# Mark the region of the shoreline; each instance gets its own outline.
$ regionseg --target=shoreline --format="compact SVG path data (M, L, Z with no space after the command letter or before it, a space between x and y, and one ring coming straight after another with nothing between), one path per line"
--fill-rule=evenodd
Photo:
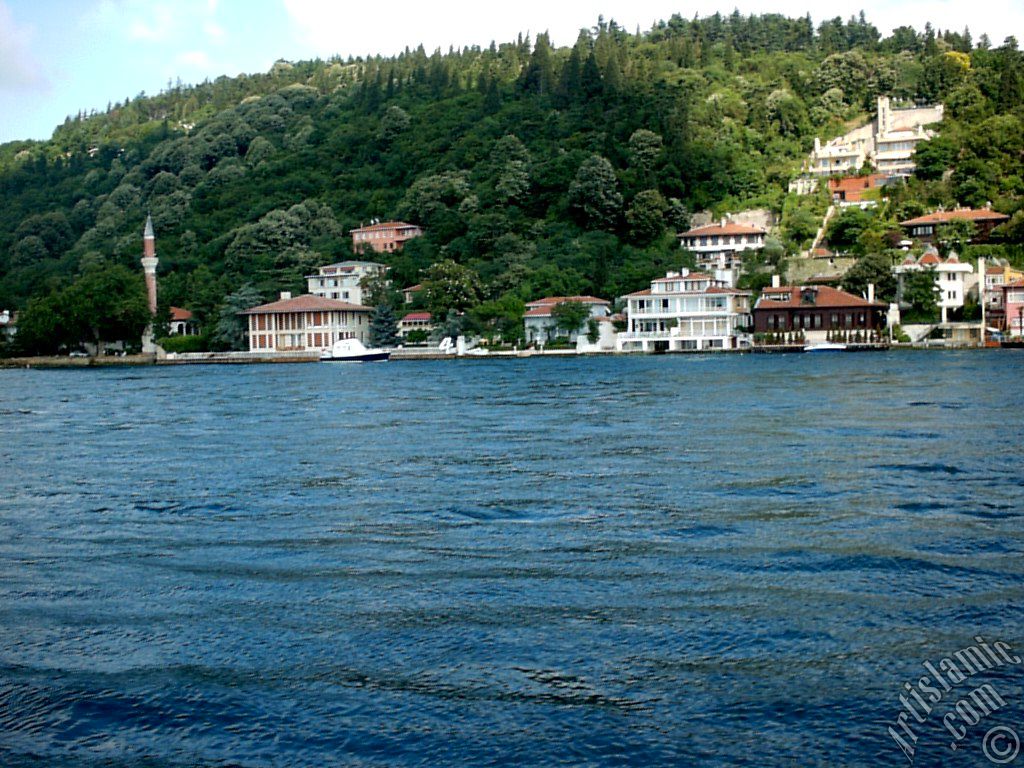
M320 363L319 356L305 355L273 356L269 355L251 356L247 353L196 353L197 357L160 358L154 355L132 355L121 357L86 357L44 356L0 359L0 369L78 369L153 366L280 364ZM495 351L485 355L460 355L440 353L430 349L409 350L402 354L392 354L391 362L412 362L434 360L526 359L536 357L571 357L638 356L653 357L703 355L708 356L746 354L754 355L805 354L802 344L766 348L653 352L621 351L580 352L573 350L546 350ZM904 351L913 352L980 351L997 347L985 346L894 345L886 347L867 347L849 352L872 351Z

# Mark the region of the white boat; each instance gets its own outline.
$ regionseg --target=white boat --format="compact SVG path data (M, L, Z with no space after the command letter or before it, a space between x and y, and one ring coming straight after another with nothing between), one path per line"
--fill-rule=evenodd
M322 353L319 359L323 362L358 362L385 361L389 359L391 353L387 350L377 348L367 349L357 338L340 340L334 343L331 349Z
M822 342L820 343L804 345L804 352L847 351L847 345L843 343L829 342Z

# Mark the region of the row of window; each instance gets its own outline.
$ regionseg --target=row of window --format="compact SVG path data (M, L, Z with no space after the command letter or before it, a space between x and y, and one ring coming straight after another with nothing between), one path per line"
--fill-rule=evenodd
M251 350L268 350L289 351L307 349L325 349L332 346L334 342L339 340L355 338L356 333L348 331L341 332L296 334L290 333L257 333L252 335L250 346Z
M705 247L709 245L723 245L727 244L738 245L747 244L754 245L758 245L762 243L761 235L706 235L682 238L686 247Z
M307 313L290 313L264 314L250 315L250 331L283 330L303 330L307 327L318 327L334 325L362 325L365 321L363 313L318 311ZM272 320L276 317L277 321Z

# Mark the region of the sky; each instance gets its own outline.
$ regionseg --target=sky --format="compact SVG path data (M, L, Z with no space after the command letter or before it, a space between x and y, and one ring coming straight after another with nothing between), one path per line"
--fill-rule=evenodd
M975 39L986 32L996 46L1009 34L1024 41L1024 0L989 0L977 6L964 0L863 0L840 11L836 6L799 0L693 0L685 5L664 0L520 0L490 3L444 0L392 0L386 3L343 0L0 0L0 143L21 139L48 139L65 117L82 111L105 110L108 104L144 93L155 94L180 79L185 85L243 73L266 72L275 61L397 53L422 43L428 51L514 40L517 34L548 32L556 45L572 44L581 28L595 25L598 13L632 31L679 13L689 17L716 13L779 13L795 17L810 13L814 24L838 14L846 18L862 9L884 35L904 23L921 30L928 20L938 29L970 29Z

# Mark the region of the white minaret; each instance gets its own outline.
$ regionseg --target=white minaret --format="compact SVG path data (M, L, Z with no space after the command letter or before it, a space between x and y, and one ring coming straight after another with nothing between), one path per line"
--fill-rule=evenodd
M151 216L147 216L144 232L144 249L141 261L144 272L148 298L148 304L150 315L155 318L157 311L157 284L156 271L158 263L155 248L155 238ZM142 350L144 354L155 354L157 349L153 337L153 328L151 323L145 329L142 340Z

